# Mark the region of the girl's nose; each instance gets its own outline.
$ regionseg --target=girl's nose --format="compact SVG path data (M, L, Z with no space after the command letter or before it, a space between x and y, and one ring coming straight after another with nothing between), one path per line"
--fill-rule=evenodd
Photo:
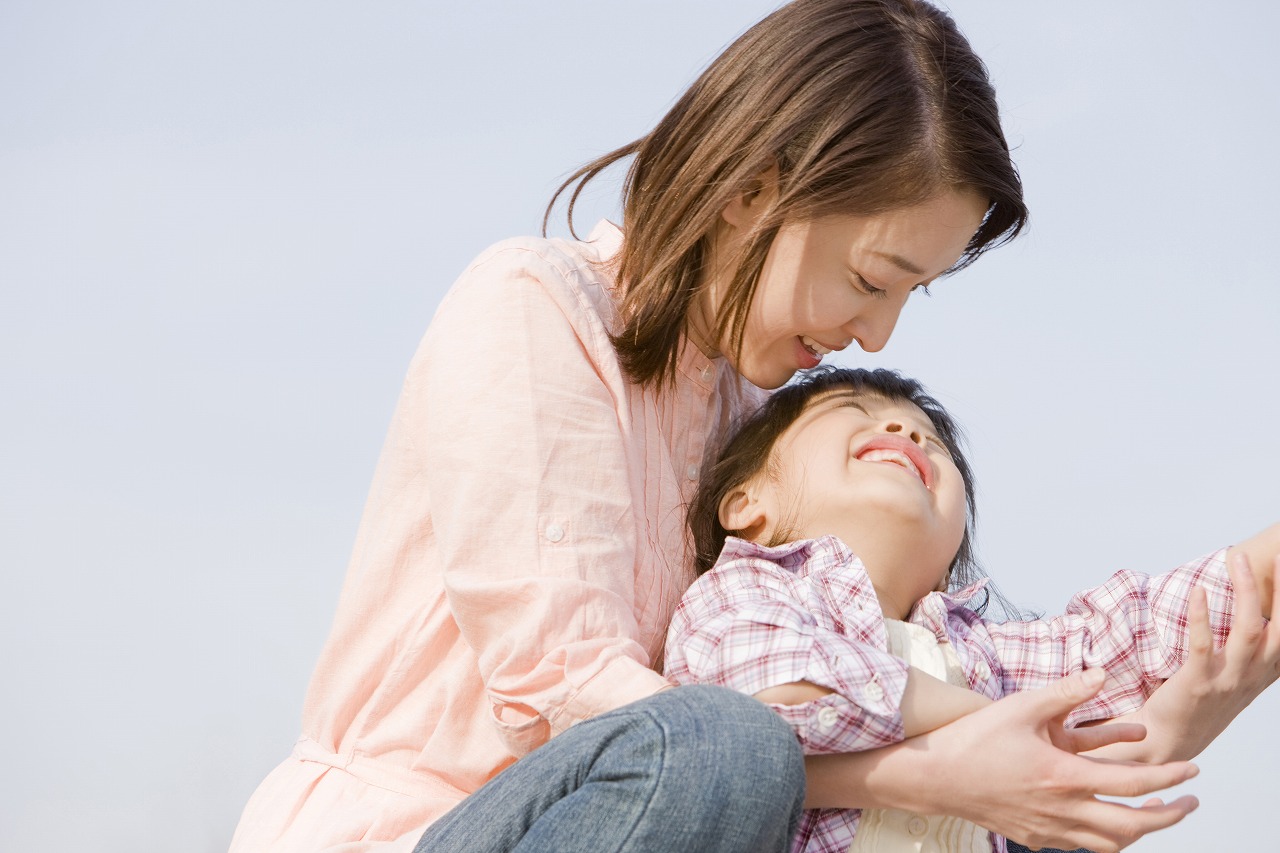
M902 435L918 445L923 445L925 440L923 433L900 420L892 419L885 422L881 427L885 432Z

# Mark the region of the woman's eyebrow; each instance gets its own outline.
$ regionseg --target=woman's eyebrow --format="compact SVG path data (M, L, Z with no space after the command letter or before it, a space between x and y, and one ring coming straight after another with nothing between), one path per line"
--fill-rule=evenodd
M925 275L925 271L918 266L899 255L873 250L872 254L884 259L906 272L916 275L921 276Z

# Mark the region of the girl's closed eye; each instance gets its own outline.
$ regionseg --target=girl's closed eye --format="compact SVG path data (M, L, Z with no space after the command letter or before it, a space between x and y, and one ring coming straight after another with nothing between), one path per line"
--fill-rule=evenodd
M932 435L928 435L925 439L948 458L953 458L950 450L942 440Z

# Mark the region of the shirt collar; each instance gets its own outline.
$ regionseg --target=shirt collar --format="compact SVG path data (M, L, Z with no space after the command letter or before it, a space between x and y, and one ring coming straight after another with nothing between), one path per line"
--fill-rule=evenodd
M835 561L847 562L855 558L854 552L838 537L828 535L815 539L802 539L770 547L732 536L727 536L721 557L722 561L741 558L762 558L788 568L806 561L823 552L829 553ZM955 592L931 592L912 608L913 612L923 608L933 601L939 601L945 611L964 609L972 599L985 590L989 582L989 578L982 578Z
M623 241L623 233L620 227L606 219L602 219L593 228L584 242L591 245L597 255L596 260L602 262L614 259L621 249Z
M743 558L757 558L769 560L785 567L790 567L804 562L817 554L825 552L831 554L833 561L847 562L853 559L854 555L846 545L837 537L828 535L815 539L801 539L775 546L768 546L727 535L722 552L721 561Z

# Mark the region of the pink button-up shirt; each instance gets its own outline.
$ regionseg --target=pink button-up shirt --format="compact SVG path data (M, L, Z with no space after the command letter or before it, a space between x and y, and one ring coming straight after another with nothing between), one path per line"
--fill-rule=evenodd
M624 376L607 334L616 321L617 285L606 262L621 246L621 231L602 222L585 242L520 238L495 245L472 263L442 302L409 370L370 493L333 628L313 676L294 753L267 777L246 806L232 851L410 851L426 826L510 763L575 723L656 692L669 684L659 673L668 620L693 575L683 523L709 439L762 396L724 363L685 346L673 388L640 389Z

